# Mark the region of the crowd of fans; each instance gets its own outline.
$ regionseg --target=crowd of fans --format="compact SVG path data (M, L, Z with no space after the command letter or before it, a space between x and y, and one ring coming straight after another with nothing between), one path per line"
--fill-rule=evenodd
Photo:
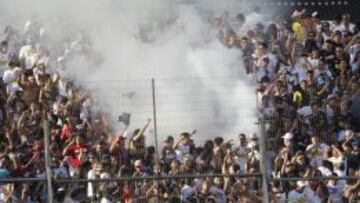
M86 90L71 80L71 75L66 66L75 56L82 65L94 59L94 51L86 34L82 33L76 37L51 44L40 24L30 21L25 24L25 32L21 32L10 26L6 27L0 39L0 68L2 79L0 86L0 178L46 177L44 131L43 124L48 122L50 136L49 155L55 202L187 202L205 201L218 203L233 202L262 202L261 179L254 177L242 178L238 177L190 178L155 180L91 182L85 183L78 182L64 183L58 180L75 178L90 179L104 179L120 177L137 177L211 173L220 174L253 174L259 172L259 137L255 134L236 134L233 140L225 140L220 136L202 143L194 143L192 137L196 132L184 132L177 136L168 136L158 156L153 146L146 146L145 141L150 119L140 128L131 133L124 132L114 136L107 114L100 111L99 102ZM350 22L350 17L347 13L331 21L321 21L316 13L310 15L303 11L295 11L289 20L278 22L260 20L259 14L253 13L251 20L239 13L234 20L226 14L219 18L214 28L218 30L219 40L227 47L241 50L245 70L256 83L261 100L259 108L265 123L265 135L269 152L274 152L271 177L328 177L359 176L360 88L360 35L356 26ZM360 181L331 179L318 181L272 181L269 187L270 201L280 202L287 198L289 202L334 202L355 201L359 194ZM0 185L0 202L46 202L47 189L46 182L4 183Z
M264 131L268 151L273 153L272 178L311 177L330 177L359 176L360 112L360 37L359 26L350 22L350 14L339 15L334 20L322 21L317 12L312 13L296 10L290 18L279 22L253 22L253 29L246 29L250 26L242 14L237 15L235 20L232 24L224 15L219 21L219 37L225 46L242 50L245 67L248 74L256 82L260 100L259 110L265 124ZM287 197L290 202L354 202L359 201L360 180L343 180L331 179L320 181L275 181L271 183L270 194L279 201ZM238 33L234 28L238 28Z

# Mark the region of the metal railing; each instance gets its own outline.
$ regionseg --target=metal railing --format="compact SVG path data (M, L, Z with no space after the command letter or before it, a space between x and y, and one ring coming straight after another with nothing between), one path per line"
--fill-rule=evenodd
M114 81L104 82L100 84L87 82L86 85L92 91L99 96L101 105L109 107L111 109L117 106L114 113L119 115L123 112L129 112L132 116L132 123L137 126L148 117L154 119L154 125L150 133L154 137L153 144L161 146L161 142L162 136L170 134L170 128L172 132L179 132L198 128L207 138L212 138L216 135L220 135L228 125L214 125L217 121L213 121L216 115L210 115L207 113L214 111L227 113L232 110L238 110L234 104L241 105L246 108L253 105L255 110L259 100L253 91L245 91L238 93L241 95L229 95L229 90L224 89L211 91L211 87L216 87L219 82L228 83L233 82L227 78L215 81L210 80L204 82L199 79L185 79L151 80L140 84L135 81ZM202 171L198 174L167 175L157 176L131 177L103 178L87 179L82 178L54 179L51 174L49 147L49 132L48 125L44 123L45 158L46 174L46 178L10 178L0 179L0 183L13 183L17 184L26 183L46 183L47 192L47 202L53 202L53 186L57 184L71 184L113 182L123 183L128 182L132 182L162 180L175 180L200 178L201 179L219 177L232 177L242 179L253 177L261 180L261 190L257 192L262 195L263 202L269 202L269 184L273 181L286 181L309 180L321 181L332 179L359 180L360 177L308 177L274 178L270 177L268 165L266 164L268 145L268 132L266 126L268 122L275 121L271 119L266 119L260 114L253 117L256 119L249 118L248 114L243 112L241 119L235 114L230 114L227 119L236 121L230 124L234 131L247 133L252 131L257 128L260 139L260 171L256 173L246 174L212 174ZM199 126L191 126L187 119L193 120L201 119L205 121L197 123ZM170 120L184 121L185 125L175 125L168 122ZM210 134L214 127L218 127L223 129L217 129ZM195 137L195 139L204 140L204 137ZM182 113L184 110L190 113L185 115ZM254 128L254 122L259 126ZM202 90L201 94L195 91ZM219 117L226 116L218 114ZM219 105L214 107L214 103Z

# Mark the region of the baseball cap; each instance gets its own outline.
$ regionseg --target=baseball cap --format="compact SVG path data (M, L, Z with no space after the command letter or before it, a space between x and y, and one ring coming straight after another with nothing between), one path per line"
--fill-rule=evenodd
M141 160L137 160L134 162L134 166L137 167L142 166L142 161Z
M306 186L306 183L303 181L297 181L296 184L298 187L302 187Z
M335 98L335 95L331 94L332 95L328 95L327 100L328 101Z
M314 18L319 18L319 13L316 11L314 12L310 15Z
M251 148L256 147L257 146L257 142L253 141L251 141L250 143L249 141L248 147Z
M292 139L294 137L293 133L289 132L285 133L282 137L284 139Z
M251 133L249 137L251 139L258 139L258 137L256 133Z

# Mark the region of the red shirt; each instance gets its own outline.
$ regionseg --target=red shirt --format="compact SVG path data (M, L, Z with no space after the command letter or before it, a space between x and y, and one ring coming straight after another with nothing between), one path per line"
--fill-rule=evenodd
M76 159L72 159L71 162L72 167L76 168L80 168L81 164L82 166L82 161L80 159L74 158Z
M72 138L72 129L70 125L66 124L65 124L62 129L62 131L60 136L60 140L63 141L67 140L68 139Z
M70 164L71 162L72 167L77 168L78 168L82 165L82 161L79 159L77 155L79 154L82 149L85 153L89 151L89 147L86 145L79 145L73 144L75 145L70 146L67 150L66 156L70 156L71 158Z
M126 201L132 198L132 194L131 189L127 186L126 185L123 189L123 193L122 198Z
M85 153L89 151L89 147L86 145L79 145L75 144L73 145L68 147L67 152L66 156L67 155L68 156L72 156L74 158L79 154L82 149L84 153L85 151Z

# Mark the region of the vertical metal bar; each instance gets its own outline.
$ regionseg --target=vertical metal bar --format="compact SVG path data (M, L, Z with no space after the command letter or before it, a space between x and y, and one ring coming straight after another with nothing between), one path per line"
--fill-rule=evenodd
M257 107L258 124L260 136L260 172L262 175L262 183L263 197L263 201L264 203L268 203L269 201L268 189L268 185L266 157L266 135L265 124L263 116L260 113L258 107L259 109L259 99L260 99L258 94L256 91L256 95L257 101L256 99Z
M260 171L262 175L262 181L263 197L263 201L264 203L268 203L269 202L268 187L267 169L266 158L266 140L265 135L266 137L264 119L261 117L259 117L259 121L260 133L261 133L260 138L260 151L261 155L260 166Z
M152 83L152 96L153 112L153 122L155 143L156 157L156 161L160 160L159 159L158 150L158 145L157 130L157 126L156 109L156 97L155 92L156 94L155 89L155 79L153 78L151 79Z
M45 158L46 179L47 183L47 198L48 198L47 202L52 203L53 201L53 193L51 177L51 163L49 149L49 144L50 138L49 140L50 135L49 128L49 122L47 118L45 118L45 120L43 123L44 134Z

